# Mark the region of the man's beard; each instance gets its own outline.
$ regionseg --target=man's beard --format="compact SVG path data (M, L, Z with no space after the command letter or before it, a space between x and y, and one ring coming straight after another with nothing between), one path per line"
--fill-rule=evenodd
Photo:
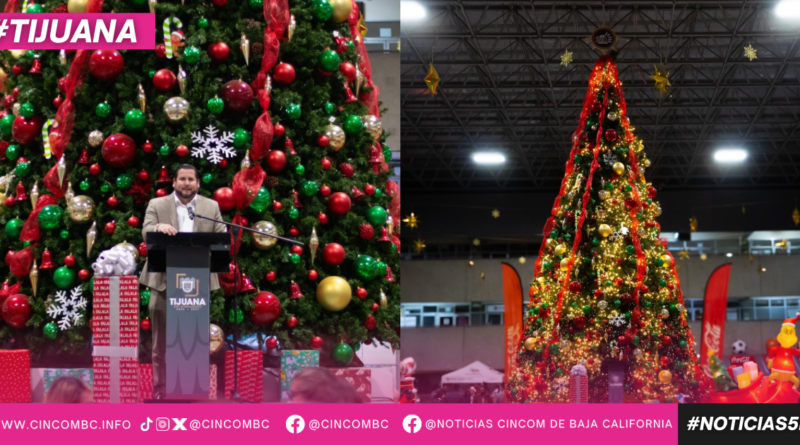
M187 200L191 200L192 199L196 196L197 193L196 189L195 191L186 191L179 189L176 190L180 197Z

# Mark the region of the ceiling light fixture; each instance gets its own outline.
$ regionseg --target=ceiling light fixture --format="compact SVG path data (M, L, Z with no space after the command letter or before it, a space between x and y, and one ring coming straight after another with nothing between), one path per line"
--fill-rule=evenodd
M425 8L418 2L412 1L401 1L401 22L419 21L426 17L427 13Z
M740 149L719 149L714 153L714 157L715 161L722 163L735 163L744 161L747 157L747 151Z
M500 164L505 163L506 159L504 155L500 153L496 152L478 152L472 154L473 161L478 164Z
M784 0L779 3L775 9L775 14L778 18L785 19L793 19L800 18L800 1L794 0Z

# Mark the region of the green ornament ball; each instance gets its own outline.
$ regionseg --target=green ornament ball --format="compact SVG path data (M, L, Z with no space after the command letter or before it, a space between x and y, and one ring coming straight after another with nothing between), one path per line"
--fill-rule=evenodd
M18 238L25 223L22 219L15 218L8 221L5 226L5 233L7 237L16 239Z
M368 222L374 226L380 226L386 223L387 218L387 214L386 210L379 206L373 206L368 210L366 218L367 218Z
M63 229L60 233L60 237L65 240L70 238L71 237L70 233L67 229Z
M152 69L148 71L148 75L151 79L155 76L156 70Z
M108 193L110 190L110 185L107 183L105 183L101 185L100 190L103 193Z
M43 228L48 229L52 229L57 228L60 224L61 220L63 216L63 209L56 205L50 205L43 207L39 213L38 218L39 225Z
M131 0L131 4L132 3L136 6L144 6L146 3L147 5L147 0Z
M249 2L248 3L251 8L255 9L259 9L263 8L263 0L249 0Z
M27 247L33 244L33 242L31 241L26 241L23 243L23 247Z
M49 322L44 326L43 331L45 337L52 340L56 339L58 331L57 325L53 322Z
M203 17L197 20L197 26L202 29L206 29L209 25L209 22L207 18Z
M19 111L20 115L27 119L32 118L35 114L35 109L32 103L25 103L20 106L20 110Z
M271 196L269 192L265 187L261 187L259 190L257 195L250 205L251 209L259 213L262 213L267 210L267 209L271 203Z
M290 261L294 264L296 265L300 263L301 259L300 255L295 253L291 253L293 254L290 254Z
M549 346L549 350L552 355L557 355L559 352L559 347L556 343L553 344Z
M211 173L204 173L202 177L202 182L205 184L209 184L213 179L213 174Z
M312 13L316 19L323 22L327 22L331 18L333 10L331 4L326 0L312 0L311 7Z
M296 104L290 104L286 106L286 111L287 117L293 120L297 120L301 117L302 113L300 105Z
M15 170L16 175L22 178L24 178L30 175L31 171L31 167L29 163L27 162L21 162L16 165Z
M42 13L44 10L42 5L40 4L30 4L27 8L25 12L28 13Z
M116 184L119 189L126 190L133 186L134 182L132 175L127 173L119 175L116 179Z
M13 144L7 148L6 152L6 156L9 160L14 161L16 161L19 157L22 151L21 145Z
M237 128L234 132L234 138L233 143L236 148L240 148L245 146L249 142L250 138L250 133L246 130L241 128Z
M302 176L305 172L305 167L301 164L302 165L298 165L295 169L296 174Z
M76 277L76 273L70 268L65 266L62 266L55 270L53 277L53 281L55 285L58 289L65 290L72 287Z
M31 49L26 52L24 57L29 60L33 60L35 56L35 51Z
M310 197L315 195L319 192L319 188L318 184L314 181L306 181L301 185L301 189L304 195Z
M111 107L108 103L104 102L97 105L95 111L97 116L103 118L107 117L110 115L111 111Z
M365 281L372 281L378 276L378 268L377 261L372 257L368 255L360 255L353 261L357 276Z
M10 136L12 132L12 125L15 118L14 114L9 114L0 119L0 131L3 135Z
M161 156L169 156L171 151L170 147L166 143L159 148L159 152Z
M79 184L79 188L83 191L88 191L90 187L90 183L86 180L82 180Z
M376 264L376 268L377 274L376 272L376 277L385 277L388 269L387 264L381 261L377 261Z
M220 97L215 97L208 100L207 104L207 108L210 113L218 115L222 113L224 109L224 102Z
M190 46L185 49L183 55L186 62L192 64L196 63L200 60L201 54L200 49L194 46Z
M321 70L326 73L331 73L337 70L340 64L340 58L337 52L332 50L326 50L321 52L318 60L318 64Z
M127 112L124 118L124 126L128 129L134 131L140 131L145 127L146 123L146 116L140 109L134 109Z
M354 356L354 351L352 347L348 344L344 343L340 343L334 347L331 353L331 359L338 364L342 366L348 365L352 360Z
M151 295L151 290L148 288L141 291L140 290L140 295L141 305L146 306L150 305L149 304L150 299Z
M375 199L380 199L382 196L382 192L381 190L376 188L373 196L374 196Z
M331 114L334 113L335 109L335 105L333 103L329 102L327 102L324 106L324 108L327 114Z
M287 214L290 219L297 219L299 216L299 210L295 208L292 208Z
M232 308L228 310L228 321L231 323L241 324L244 320L244 313L241 308L236 311Z
M351 135L356 134L363 131L363 125L362 121L360 117L355 115L351 115L346 118L344 123L343 128L346 134Z
M386 146L384 146L383 151L384 159L387 163L391 161L393 156L392 152L390 148Z

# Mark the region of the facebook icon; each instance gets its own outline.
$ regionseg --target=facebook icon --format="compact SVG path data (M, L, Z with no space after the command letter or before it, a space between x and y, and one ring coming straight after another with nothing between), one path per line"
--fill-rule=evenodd
M417 416L412 414L405 417L402 424L405 431L409 433L415 433L419 432L422 426L421 419Z
M301 416L297 415L293 415L286 419L286 427L289 432L293 434L298 434L302 432L305 426L305 421Z

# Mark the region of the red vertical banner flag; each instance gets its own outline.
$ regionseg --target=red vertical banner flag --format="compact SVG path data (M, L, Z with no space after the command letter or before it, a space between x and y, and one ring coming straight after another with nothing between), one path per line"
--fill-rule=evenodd
M704 304L700 362L702 369L707 369L708 363L708 351L713 350L721 359L724 340L724 331L727 314L727 305L729 281L731 264L726 264L719 267L712 273L706 287Z
M502 263L503 276L504 298L505 338L505 373L504 384L508 383L515 369L516 355L518 351L522 333L522 291L520 278L514 267L506 263Z

